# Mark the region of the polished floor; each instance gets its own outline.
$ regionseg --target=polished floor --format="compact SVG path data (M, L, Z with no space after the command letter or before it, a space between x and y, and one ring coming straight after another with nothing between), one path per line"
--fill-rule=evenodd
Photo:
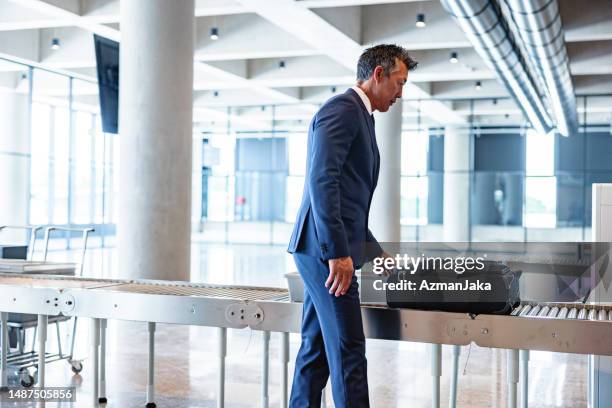
M158 407L216 407L217 345L215 328L158 325L156 340L156 387ZM377 408L410 407L431 407L430 359L428 345L416 343L369 340L367 346L368 368L371 406ZM195 242L192 248L192 281L220 283L277 286L285 286L284 275L295 267L282 246L243 245L223 245ZM108 331L107 382L108 407L143 407L145 400L147 350L147 329L144 323L110 321ZM586 407L587 382L586 357L559 353L531 352L529 407ZM505 350L485 349L473 346L462 348L458 394L458 407L482 408L506 406ZM261 333L245 330L228 330L226 401L227 408L260 407L261 355ZM49 364L47 371L47 386L77 386L77 407L93 407L88 343L89 325L88 319L79 319L76 357L83 359L84 369L80 375L73 375L67 363L62 361ZM99 277L119 277L115 268L116 254L113 249L92 249L86 262L85 275ZM271 342L270 407L279 407L280 388L279 335L273 334ZM451 347L443 347L442 407L448 407ZM299 343L299 336L292 334L290 373ZM72 255L57 251L52 253L53 259L63 259ZM54 338L50 336L49 347L55 348ZM62 327L62 338L68 333L67 327ZM333 407L330 394L327 406Z

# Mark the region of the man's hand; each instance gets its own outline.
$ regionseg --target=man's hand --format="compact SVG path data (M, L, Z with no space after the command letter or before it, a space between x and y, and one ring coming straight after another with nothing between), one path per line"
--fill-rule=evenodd
M346 293L351 283L354 270L353 262L351 256L341 258L331 259L328 261L330 273L325 283L325 287L330 289L329 290L330 295L335 293L336 298Z

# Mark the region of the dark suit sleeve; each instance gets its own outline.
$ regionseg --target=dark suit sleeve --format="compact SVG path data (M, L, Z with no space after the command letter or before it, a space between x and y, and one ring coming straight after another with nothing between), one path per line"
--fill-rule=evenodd
M350 149L357 133L358 108L354 103L338 99L320 110L313 124L312 153L310 159L307 181L309 185L312 211L321 252L321 257L325 260L349 256L348 239L341 216L341 208L339 179Z
M367 230L366 241L369 251L368 251L371 255L372 259L375 257L379 256L383 251L382 247L380 245L377 240L374 236L369 228Z
M363 263L372 262L373 259L382 255L383 249L378 242L368 227L366 237L366 241L364 246L363 259Z

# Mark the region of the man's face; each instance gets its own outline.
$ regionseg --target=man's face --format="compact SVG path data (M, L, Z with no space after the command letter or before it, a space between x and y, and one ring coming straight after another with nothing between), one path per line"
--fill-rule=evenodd
M396 59L395 67L392 69L388 76L385 75L381 67L377 67L374 74L375 76L374 80L375 87L373 91L376 100L376 104L375 108L379 111L384 112L388 111L391 105L398 99L402 97L402 92L404 84L407 82L408 72L407 66L400 60Z

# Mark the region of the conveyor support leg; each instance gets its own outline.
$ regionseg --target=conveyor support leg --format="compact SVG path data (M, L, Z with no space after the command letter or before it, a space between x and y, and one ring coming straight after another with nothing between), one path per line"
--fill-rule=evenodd
M100 319L100 359L100 368L99 397L99 403L107 403L106 390L106 339L107 319Z
M218 385L217 408L224 408L225 386L225 359L227 352L227 329L224 327L219 327L218 330L218 359L219 357Z
M507 352L507 372L508 394L508 408L517 408L517 398L519 375L519 349L508 349Z
M528 408L529 378L529 358L530 354L529 350L520 350L520 370L519 375L521 383L521 408Z
M269 408L269 397L268 393L269 387L269 357L270 335L270 331L262 331L262 373L261 396L261 408Z
M431 344L431 364L432 386L432 408L440 408L440 382L442 371L441 362L442 346L439 344Z
M288 408L288 377L289 349L289 332L282 332L281 335L281 388L280 396L281 394L280 408Z
M592 373L592 366L591 355L588 355L587 358L587 408L593 408L592 393L593 384Z
M46 354L46 343L47 337L48 319L48 315L38 315L38 387L45 387L45 376Z
M593 355L587 355L588 367L587 366L588 373L588 385L587 408L599 408L600 405L598 397L599 391L599 382L597 376L598 369L599 363L599 356Z
M8 373L7 367L8 345L8 313L4 312L0 312L1 325L0 340L1 345L0 350L0 362L1 366L0 377L0 392L6 389L8 385L8 381L7 377Z
M148 379L146 391L147 395L146 408L154 408L156 405L154 401L155 397L154 378L154 365L155 353L155 338L156 322L148 322L148 341L149 345L148 362Z
M100 332L100 321L96 318L91 318L90 345L91 347L90 352L90 356L92 363L92 369L91 367L93 381L92 386L93 402L93 406L98 406L99 400L98 401L99 395L99 349L100 338L99 340Z
M459 369L459 361L461 350L461 346L457 345L453 345L452 348L453 352L451 384L449 402L449 408L456 408L457 400L457 392Z

